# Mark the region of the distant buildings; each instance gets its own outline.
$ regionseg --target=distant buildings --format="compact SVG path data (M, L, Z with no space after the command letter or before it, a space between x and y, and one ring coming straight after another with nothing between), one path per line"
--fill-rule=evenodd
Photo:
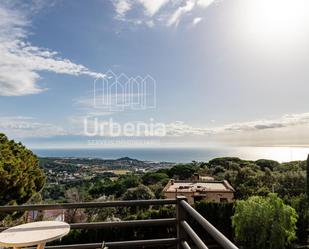
M161 162L141 161L127 157L116 159L99 159L77 158L44 158L45 161L42 160L42 166L45 172L46 177L49 184L64 184L72 182L76 182L84 180L88 180L98 176L109 177L115 177L119 175L123 175L127 173L133 172L141 174L150 171L155 171L159 169L165 168L169 168L173 167L176 163L166 162Z
M190 204L192 204L197 201L204 200L215 202L232 202L234 198L234 194L235 190L226 180L221 181L207 180L202 180L197 177L196 179L185 181L177 181L173 179L170 180L163 190L164 196L167 198L174 198L177 196L185 196Z
M65 221L65 210L61 209L56 209L54 210L35 211L29 211L26 217L27 217L27 222L32 222L40 220L46 220L61 221Z

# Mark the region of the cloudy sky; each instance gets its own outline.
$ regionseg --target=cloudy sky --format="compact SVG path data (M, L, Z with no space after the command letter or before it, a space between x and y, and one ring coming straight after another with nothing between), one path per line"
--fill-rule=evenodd
M6 133L9 137L23 142L31 147L84 147L92 138L85 136L84 118L96 119L103 124L112 120L123 127L128 123L135 125L139 123L163 123L167 133L162 137L154 138L157 146L200 146L218 144L263 146L276 145L309 145L309 69L309 5L307 0L93 0L14 1L1 0L0 5L0 131ZM123 75L131 79L151 77L155 84L155 105L150 108L124 108L120 110L109 110L94 105L93 91L96 80L109 80L111 72L117 77ZM101 139L108 140L110 134L104 134ZM145 134L138 134L139 139L145 138Z

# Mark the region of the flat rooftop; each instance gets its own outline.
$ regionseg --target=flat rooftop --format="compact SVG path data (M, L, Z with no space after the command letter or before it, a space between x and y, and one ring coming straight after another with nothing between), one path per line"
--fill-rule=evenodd
M174 183L173 184L171 179L163 191L168 192L218 192L233 192L235 191L231 185L226 181L211 181L207 182L203 181L192 181L194 182L186 181L188 182L182 181L174 181Z

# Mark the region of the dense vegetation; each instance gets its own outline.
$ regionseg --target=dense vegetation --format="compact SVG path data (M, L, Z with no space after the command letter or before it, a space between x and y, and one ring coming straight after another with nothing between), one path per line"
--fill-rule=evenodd
M236 234L232 226L232 218L240 205L250 205L245 202L250 203L250 198L258 198L266 203L270 204L269 194L274 192L278 201L290 206L297 212L296 235L298 243L306 243L308 236L308 225L309 215L307 198L305 193L306 179L306 165L305 161L297 161L286 163L280 163L270 160L259 160L255 161L243 160L231 157L213 159L208 162L193 162L189 164L180 164L170 168L165 168L152 172L141 174L132 173L112 179L108 176L95 178L89 181L85 180L79 182L56 186L46 186L44 193L44 198L56 199L64 201L75 201L67 197L69 192L75 191L79 201L91 200L124 199L128 200L135 199L162 198L162 189L170 178L181 179L189 179L196 173L203 175L211 176L218 180L226 179L232 184L236 191L235 195L236 199L240 201L233 204L213 203L202 201L195 204L195 208L229 238L234 239ZM138 219L151 217L154 213L159 214L161 213L160 209L153 208L149 209L123 209L122 210L112 209L92 219L93 220L104 220L112 217L118 219ZM165 232L164 233L170 234L172 228L162 228ZM236 237L240 243L246 244L247 242ZM255 218L257 222L263 222L263 219ZM89 214L79 216L84 217L89 216ZM278 215L282 212L278 208ZM264 217L266 224L268 219ZM290 242L294 236L290 236Z
M257 248L283 248L295 238L297 243L308 244L308 230L309 210L306 192L306 164L303 160L286 163L280 163L270 160L249 161L231 157L213 159L208 162L194 162L187 164L180 164L170 168L162 168L158 170L145 173L130 173L125 175L101 174L93 178L86 178L75 181L56 184L52 182L47 182L37 202L72 202L95 201L121 199L125 200L140 199L163 198L162 190L170 178L181 179L190 179L195 173L212 177L218 180L228 180L235 189L236 203L211 203L204 201L195 203L195 208L215 226L232 240L236 239L238 243L249 249L257 240L260 244ZM35 155L21 144L8 140L4 135L0 135L0 176L2 187L0 191L0 205L25 203L41 190L44 184L44 175L38 164L38 160ZM118 220L160 218L175 217L175 211L173 207L145 207L141 208L115 208L84 210L70 210L65 213L66 220L70 222L89 222L109 220ZM102 231L84 231L76 230L62 240L66 243L82 243L99 241L103 239L116 240L157 238L169 236L175 236L175 229L171 227L151 227L142 230L138 228L130 229L110 229ZM46 171L52 170L60 172L64 170L72 173L77 173L74 160L66 164L54 164L51 160L41 159L40 166ZM274 238L278 246L274 247L269 241ZM269 231L270 221L272 226L278 226L273 231ZM246 231L252 232L256 237L247 235ZM255 207L256 202L261 204L260 208ZM249 241L244 238L253 238ZM271 233L277 231L276 235Z
M208 174L213 176L217 179L226 179L232 184L236 191L235 196L237 200L246 200L252 196L258 196L267 198L270 193L274 192L283 200L285 204L289 205L296 210L298 217L296 225L296 235L298 243L308 243L309 217L309 205L306 193L306 161L295 161L281 164L275 161L269 160L248 161L237 158L218 158L202 164L198 172ZM255 219L259 219L257 215Z
M20 143L17 143L12 140L8 140L8 139L4 134L0 134L0 181L1 185L0 192L0 205L13 204L22 204L28 201L35 194L41 190L44 185L45 180L43 172L39 166L39 163L37 158L33 153Z
M248 249L284 249L286 245L289 245L296 237L295 231L296 229L297 213L293 208L286 204L278 197L274 194L270 194L266 197L256 196L249 197L248 200L237 201L235 207L235 213L232 219L232 223L235 230L235 234L236 240L241 242Z
M218 158L210 161L204 165L200 172L212 175L217 179L226 179L233 185L236 191L236 199L244 199L253 195L259 195L264 196L272 192L278 193L280 197L285 198L298 195L305 193L306 185L306 161L297 161L279 164L277 161L268 160L248 161L237 158Z

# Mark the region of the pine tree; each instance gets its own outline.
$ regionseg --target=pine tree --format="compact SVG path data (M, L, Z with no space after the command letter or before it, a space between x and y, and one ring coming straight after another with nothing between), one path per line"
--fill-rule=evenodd
M0 193L0 205L13 205L26 203L29 199L43 188L45 181L45 177L43 171L39 166L38 158L28 149L20 143L17 143L13 140L9 140L5 135L0 133L0 186L1 184Z

